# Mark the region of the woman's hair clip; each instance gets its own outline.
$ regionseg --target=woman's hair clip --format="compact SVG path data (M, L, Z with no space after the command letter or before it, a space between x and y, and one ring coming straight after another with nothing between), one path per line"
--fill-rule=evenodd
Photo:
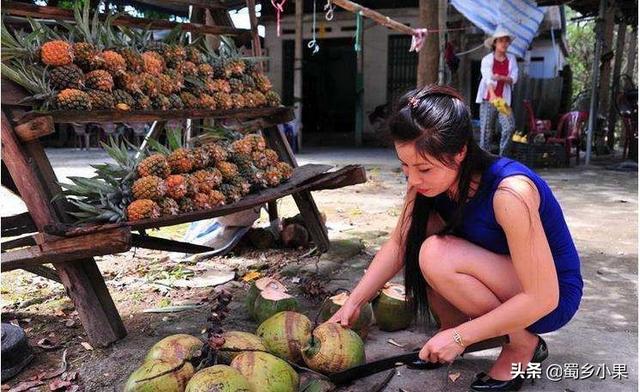
M412 108L414 108L418 107L419 103L419 99L415 96L409 98L409 104L410 104Z

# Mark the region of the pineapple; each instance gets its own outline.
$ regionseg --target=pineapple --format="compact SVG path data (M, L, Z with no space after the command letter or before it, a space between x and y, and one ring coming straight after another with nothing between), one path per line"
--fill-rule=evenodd
M144 219L149 219L158 218L161 212L159 206L154 201L147 199L140 199L132 202L127 208L127 216L129 221L134 221Z
M73 44L74 61L79 67L85 71L88 71L96 69L104 63L104 59L100 55L100 51L93 44L86 42L77 42Z
M203 169L207 168L210 164L211 158L208 150L202 147L197 147L191 150L194 158L194 169Z
M284 162L278 162L275 166L276 170L278 170L280 174L282 182L287 180L291 178L293 175L293 168L288 163Z
M49 81L52 87L57 90L62 90L68 88L79 89L83 86L84 74L80 68L75 64L56 67L49 71Z
M242 75L240 79L243 85L245 90L254 90L256 87L254 79L249 75L244 74L246 75Z
M178 148L170 153L167 159L171 170L172 174L176 174L187 173L191 172L193 168L193 156L190 150L183 148Z
M132 94L135 103L134 106L136 109L143 110L150 110L152 106L152 103L150 98L146 95L140 92L137 92Z
M113 95L111 93L99 90L89 89L85 91L89 97L91 104L93 110L106 109L112 109L115 107L115 103Z
M142 82L138 74L124 72L116 75L115 80L115 86L120 89L124 90L131 94L138 93L142 93Z
M254 91L253 94L253 98L255 99L257 108L258 107L267 106L267 100L264 94L259 91ZM278 100L278 104L274 105L275 106L279 106L279 102Z
M229 83L231 90L232 93L241 93L245 91L244 86L241 80L237 78L231 78L230 80L229 78Z
M211 208L211 204L209 202L209 198L207 194L205 193L196 193L193 198L194 203L197 210L209 209Z
M200 96L199 103L199 107L203 109L215 110L216 108L216 102L214 98L211 95L202 93Z
M49 41L43 44L40 50L41 60L44 64L52 66L63 66L72 64L74 59L73 48L71 44L62 40L55 40L53 41Z
M244 139L237 140L231 143L230 148L232 153L242 155L247 157L251 155L253 148L252 141L246 138L242 138Z
M174 199L166 197L166 198L161 199L158 203L162 216L178 215L180 211L179 205Z
M215 167L211 167L211 168L206 169L211 175L211 179L214 184L216 184L215 187L217 187L222 183L223 179L221 172L216 168Z
M225 203L226 198L224 194L219 191L215 190L212 190L212 191L208 193L209 201L209 203L213 209L214 208L224 205Z
M256 86L259 91L266 94L268 92L272 89L272 85L270 81L267 76L262 73L253 73L253 77Z
M265 170L264 177L269 187L274 187L280 184L281 180L281 176L280 172L275 166L271 166Z
M195 211L196 210L196 206L194 200L190 198L186 197L182 198L179 202L180 211L184 213L189 212Z
M181 110L179 109L184 109L184 104L181 98L176 94L171 94L168 98L171 105L171 109L176 109Z
M167 69L164 74L168 76L172 81L173 88L176 93L180 91L184 86L184 75L176 70L174 69Z
M143 68L145 72L156 76L163 72L165 68L165 64L163 59L157 52L151 51L147 51L142 54L142 57L144 64Z
M193 184L194 189L196 193L208 193L216 188L220 185L220 178L215 176L214 174L209 171L203 170L198 170L189 177Z
M217 162L226 161L228 158L228 154L226 150L224 148L217 144L213 143L209 143L202 146L209 152L211 158L212 158L213 162Z
M141 88L144 93L151 98L156 97L160 94L159 79L155 76L146 72L144 72L138 75Z
M165 183L163 179L157 176L148 176L137 179L133 184L131 190L133 196L135 200L144 199L158 200L165 196L167 188Z
M266 148L266 142L263 136L256 134L250 134L246 136L245 137L245 138L251 145L253 151L264 151Z
M102 57L104 60L104 66L109 72L113 74L117 74L126 70L127 64L123 56L116 52L111 50L106 51L102 52Z
M219 79L223 79L227 76L225 76L224 67L224 60L218 57L215 57L212 61L212 66L214 70L214 78Z
M85 92L75 89L65 89L58 93L55 100L58 109L63 110L89 111L92 110L92 106L90 97Z
M162 95L168 96L180 90L180 87L176 85L172 79L166 74L160 74L157 78L157 85L159 90Z
M186 48L187 56L188 61L198 65L203 63L206 62L206 56L195 47L194 46L190 46Z
M254 165L250 163L250 164L239 166L239 172L242 177L243 178L248 181L251 186L251 190L255 191L266 188L267 184L264 178L264 171L257 169Z
M90 72L86 74L85 79L85 84L87 88L100 90L104 91L111 92L114 86L114 82L112 76L107 71L103 70L96 70Z
M233 76L240 76L244 73L245 69L245 64L242 60L238 59L229 59L224 62L224 72L226 77L229 78Z
M258 106L258 105L257 101L253 92L247 92L243 94L245 102L245 104L247 108L254 108Z
M144 68L144 60L141 55L141 54L134 50L135 49L124 47L126 48L121 48L116 51L122 56L122 58L125 60L126 68L129 72L138 73L142 72Z
M200 103L199 99L197 98L192 94L188 92L184 91L180 92L180 97L183 103L185 108L187 108L191 109L199 107Z
M213 67L210 64L204 63L202 64L197 65L197 75L201 77L207 79L213 78L214 71Z
M176 66L176 70L184 75L190 76L194 76L197 75L198 70L197 66L193 62L187 61L183 62L182 62Z
M233 108L237 109L241 109L247 106L244 97L240 94L231 94L230 96L233 103Z
M230 183L225 183L220 186L219 190L225 197L227 203L230 204L238 201L242 198L242 194L241 190L234 185Z
M212 93L218 92L227 93L231 93L231 87L228 80L222 79L212 79L214 80L209 80L206 85L208 90Z
M238 189L241 195L241 196L245 196L251 192L251 184L245 179L241 177L235 177L230 183Z
M230 94L222 93L215 93L213 96L214 100L216 101L216 105L217 109L222 110L229 110L233 108L234 107L234 103Z
M279 157L277 153L274 150L270 149L265 149L264 152L269 163L269 165L274 165L279 162Z
M228 181L235 177L239 174L237 165L234 164L229 162L223 161L218 161L220 162L216 162L216 167L220 172L221 173L224 180Z
M187 56L187 50L183 46L179 45L168 45L165 49L163 54L168 66L173 67L177 66L180 63L186 60Z
M257 168L261 169L265 169L270 165L270 161L268 160L266 155L264 151L253 151L251 154L251 160Z
M168 196L176 200L179 200L183 198L187 195L187 180L185 176L179 175L170 175L166 178L165 182L167 186L167 196Z
M270 91L265 94L266 105L270 107L277 107L281 105L281 101L279 95L274 91Z
M132 108L135 106L135 102L133 97L127 92L125 90L117 89L112 92L114 93L113 94L114 100L116 107L119 107L119 105L124 105L128 108Z
M137 167L137 172L140 177L152 176L156 176L164 179L168 177L170 173L170 169L166 158L163 154L157 153L151 155L140 162Z
M160 41L148 41L143 45L145 46L145 50L154 52L161 56L165 56L165 51L167 50L169 46L167 43Z
M151 98L153 108L159 110L169 110L171 107L171 102L167 96L161 94Z

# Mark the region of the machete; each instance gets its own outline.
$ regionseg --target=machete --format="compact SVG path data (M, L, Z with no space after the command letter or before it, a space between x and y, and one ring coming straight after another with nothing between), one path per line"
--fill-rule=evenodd
M410 368L418 369L431 370L443 366L443 364L436 362L428 362L420 360L418 356L420 349L410 352L374 361L361 365L350 368L341 372L328 375L329 380L336 385L348 384L354 380L368 376L401 365L406 365ZM509 341L508 335L505 335L485 340L469 345L462 354L480 351L501 346Z

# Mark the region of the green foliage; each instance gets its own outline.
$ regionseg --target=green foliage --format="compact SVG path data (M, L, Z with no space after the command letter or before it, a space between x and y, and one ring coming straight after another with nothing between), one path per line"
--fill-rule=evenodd
M571 22L570 19L581 15L567 7L567 38L570 50L570 54L567 60L571 67L573 75L573 98L585 90L590 88L592 69L594 58L595 36L595 22L592 20Z

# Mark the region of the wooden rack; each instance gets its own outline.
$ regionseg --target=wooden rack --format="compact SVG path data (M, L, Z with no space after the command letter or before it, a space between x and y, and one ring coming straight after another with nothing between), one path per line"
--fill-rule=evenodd
M18 104L24 96L20 88L3 78L1 135L2 145L2 185L23 199L28 212L2 219L2 237L21 236L15 239L2 242L1 271L23 269L62 283L75 306L90 342L100 346L106 346L124 337L126 331L94 258L96 256L124 252L134 246L155 249L194 253L212 250L208 247L153 237L146 235L144 229L172 225L225 215L268 203L271 215L277 215L276 200L288 195L293 197L318 249L324 252L329 248L329 239L311 191L336 188L366 182L366 173L360 165L348 166L336 171L325 165L298 165L286 138L276 125L290 121L294 117L291 108L262 108L222 111L200 110L146 111L123 111L107 110L84 112L25 112L26 108ZM217 208L150 220L112 224L75 226L68 212L74 209L65 198L52 199L62 191L39 138L54 132L54 123L81 122L142 122L188 119L219 118L231 118L251 124L250 129L261 129L269 147L277 152L280 159L294 167L293 178L279 186L248 195L238 202ZM46 18L67 18L64 10L3 1L3 10L7 15ZM186 29L204 34L219 34L237 30L231 26L206 26L191 23L182 25ZM259 55L256 19L253 14L251 31L255 54ZM146 27L150 21L136 18L124 18L127 24ZM213 12L223 12L222 2L207 2ZM171 28L166 22L152 21L153 28ZM173 0L172 3L189 3L202 6L203 1L183 1ZM251 12L255 12L255 0L246 0ZM52 263L55 270L42 265Z

